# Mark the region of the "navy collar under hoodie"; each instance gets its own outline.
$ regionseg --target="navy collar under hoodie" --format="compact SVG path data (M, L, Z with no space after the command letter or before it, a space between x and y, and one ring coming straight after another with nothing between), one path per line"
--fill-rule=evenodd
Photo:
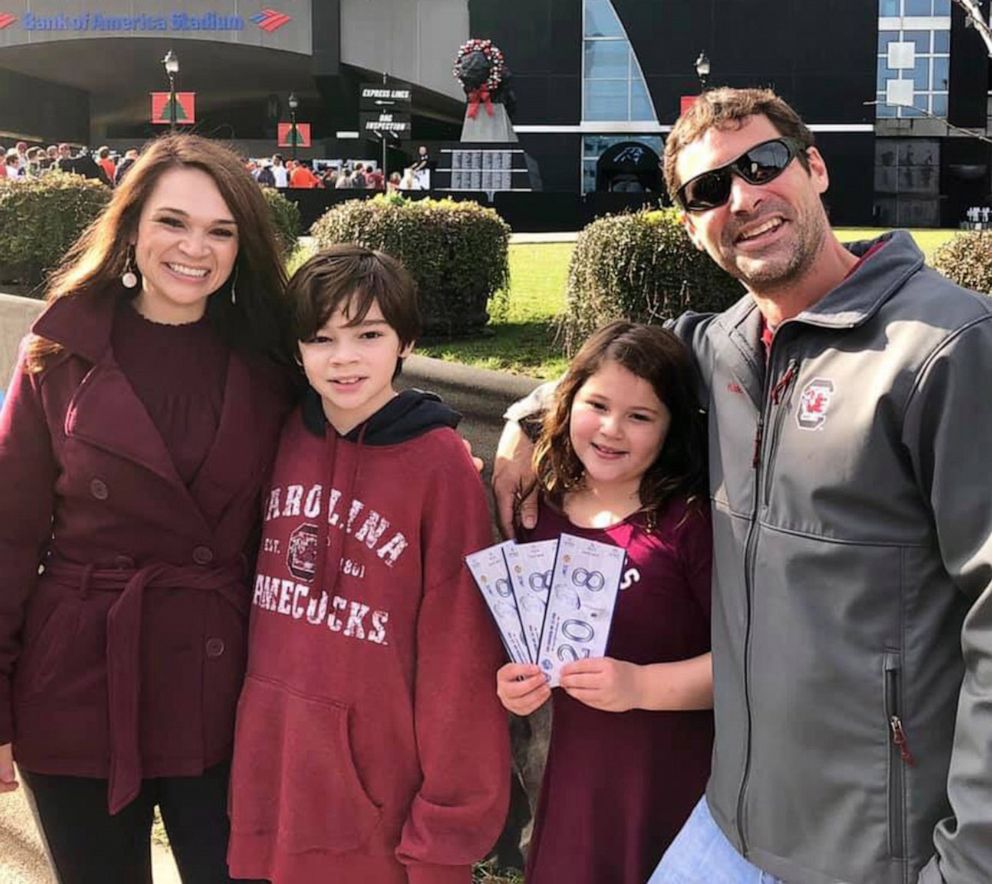
M339 434L327 421L319 394L311 388L307 388L302 404L302 420L308 431L325 439L325 467L329 488L330 479L334 476L337 446L341 441L356 444L358 448L355 466L344 490L344 501L350 501L361 469L361 453L364 446L384 446L398 444L440 427L456 428L462 416L447 406L434 394L414 389L400 392L366 420L345 434ZM316 571L315 578L317 587L323 585L323 575L327 573L330 558L333 577L327 594L332 597L341 571L334 560L344 558L344 547L348 540L347 534L342 537L340 549L333 553L328 544L328 519L331 494L327 492L324 496L323 506L324 510L318 524Z

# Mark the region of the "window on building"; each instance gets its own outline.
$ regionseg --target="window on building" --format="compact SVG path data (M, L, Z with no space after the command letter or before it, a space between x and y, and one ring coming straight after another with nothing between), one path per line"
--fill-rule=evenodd
M657 121L651 98L644 81L642 71L611 0L584 0L583 93L583 121Z
M946 117L947 112L949 80L950 20L950 0L879 0L879 25L876 88L876 118Z
M604 152L614 145L626 141L635 141L651 148L661 157L663 149L663 143L661 135L602 134L584 136L582 148L582 193L588 193L596 190L597 176L597 163Z

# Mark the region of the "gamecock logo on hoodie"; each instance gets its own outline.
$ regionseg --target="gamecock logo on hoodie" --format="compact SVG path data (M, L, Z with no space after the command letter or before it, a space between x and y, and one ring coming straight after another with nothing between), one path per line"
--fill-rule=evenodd
M287 557L287 567L291 574L299 580L310 582L315 577L317 556L318 526L311 523L304 523L292 531L289 538Z

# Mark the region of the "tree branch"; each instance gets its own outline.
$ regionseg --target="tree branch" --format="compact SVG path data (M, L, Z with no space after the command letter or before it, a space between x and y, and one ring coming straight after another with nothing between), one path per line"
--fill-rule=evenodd
M978 0L953 0L953 2L963 10L969 22L979 34L986 46L989 55L992 56L992 30L983 15Z

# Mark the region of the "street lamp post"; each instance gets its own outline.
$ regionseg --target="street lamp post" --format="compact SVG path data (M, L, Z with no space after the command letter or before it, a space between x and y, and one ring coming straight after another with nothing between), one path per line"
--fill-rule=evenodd
M711 68L709 59L705 53L705 51L701 51L695 62L695 69L700 82L701 92L706 91L706 83L709 76Z
M295 162L297 158L297 151L298 135L296 125L296 113L299 103L295 93L291 92L287 101L290 112L291 122L290 136L292 152L292 158Z
M176 94L175 87L175 77L179 70L179 64L178 59L174 52L170 49L162 61L169 79L170 86L169 109L169 116L170 132L175 132L177 120Z

